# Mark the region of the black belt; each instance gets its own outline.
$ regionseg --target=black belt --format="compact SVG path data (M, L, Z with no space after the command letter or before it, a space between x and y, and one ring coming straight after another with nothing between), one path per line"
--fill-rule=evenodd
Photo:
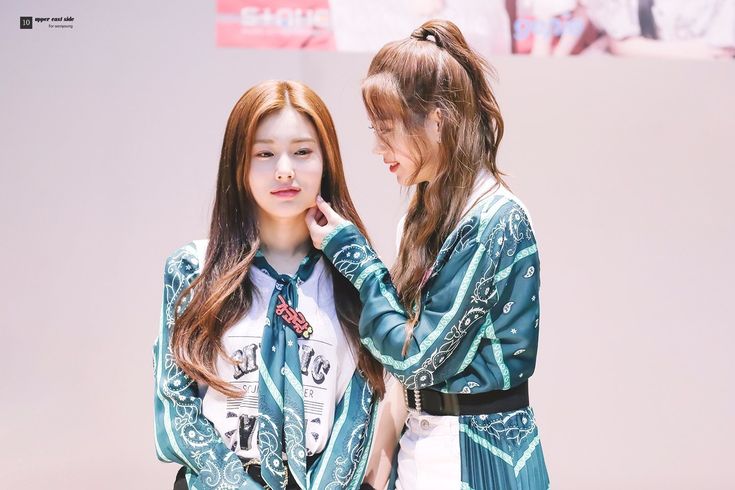
M518 410L529 406L528 381L508 390L496 390L484 393L466 394L450 394L428 389L418 390L404 390L406 405L410 408L419 410L431 415L453 416L466 415L479 415Z

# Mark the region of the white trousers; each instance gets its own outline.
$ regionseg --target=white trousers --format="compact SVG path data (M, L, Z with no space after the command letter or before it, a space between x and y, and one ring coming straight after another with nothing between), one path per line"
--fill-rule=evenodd
M410 409L406 424L407 428L400 440L400 448L398 456L398 477L396 483L396 490L424 490L428 489L459 490L461 479L461 467L458 417L448 416L433 416Z

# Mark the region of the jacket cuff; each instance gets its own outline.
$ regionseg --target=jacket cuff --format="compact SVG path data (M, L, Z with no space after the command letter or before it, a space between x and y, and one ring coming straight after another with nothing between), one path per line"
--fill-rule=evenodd
M367 240L355 225L349 222L341 225L326 237L322 243L322 249L326 258L331 261L335 268L359 290L367 276L376 270L384 267L374 250L370 246Z

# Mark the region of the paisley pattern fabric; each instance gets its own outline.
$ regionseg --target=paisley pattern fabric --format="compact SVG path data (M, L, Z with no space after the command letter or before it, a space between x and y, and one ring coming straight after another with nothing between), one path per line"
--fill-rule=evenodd
M522 410L484 415L459 417L459 439L461 459L461 490L467 490L545 490L549 488L549 480L533 409L529 407Z
M260 252L255 258L253 264L277 281L270 298L260 351L262 359L259 365L259 420L258 443L261 465L261 475L271 488L285 488L287 480L287 469L283 462L284 443L288 462L288 469L301 488L306 488L306 457L303 388L302 384L297 334L281 314L291 309L298 316L298 285L310 276L321 254L313 250L301 263L296 273L292 276L280 274L272 268Z
M197 252L197 242L192 242L172 253L165 265L163 300L159 335L153 349L155 390L154 414L156 452L160 461L177 463L186 466L187 485L190 489L205 490L213 489L222 490L261 489L243 470L242 463L233 451L229 449L213 425L202 413L202 400L197 384L179 368L174 359L170 344L175 315L174 306L184 290L200 273L201 265ZM302 489L359 489L366 467L378 405L368 384L356 370L343 396L336 406L334 423L327 446L304 471ZM260 416L257 422L261 428L272 421ZM182 299L181 310L187 307L190 298ZM267 298L272 291L261 291ZM273 372L273 366L269 366L269 372Z
M325 255L358 290L364 306L359 326L362 343L407 389L430 389L450 393L476 393L509 389L526 381L534 373L538 341L540 269L537 246L530 220L521 203L508 190L500 189L476 203L445 241L426 278L418 320L406 356L402 355L406 332L407 315L401 307L387 268L354 225L345 223L323 240L322 247ZM462 484L469 488L535 489L548 487L548 479L532 413L528 407L526 414L492 414L461 418ZM512 433L525 425L534 425L529 433L512 441L498 435ZM489 469L495 466L493 484L487 483ZM509 424L503 429L498 421Z

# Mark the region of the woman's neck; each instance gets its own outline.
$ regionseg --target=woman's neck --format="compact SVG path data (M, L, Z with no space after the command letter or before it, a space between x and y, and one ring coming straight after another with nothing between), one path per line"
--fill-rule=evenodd
M291 275L295 274L301 262L311 249L312 244L309 232L303 216L292 218L278 218L270 216L261 215L259 221L260 249L268 262L278 273Z

